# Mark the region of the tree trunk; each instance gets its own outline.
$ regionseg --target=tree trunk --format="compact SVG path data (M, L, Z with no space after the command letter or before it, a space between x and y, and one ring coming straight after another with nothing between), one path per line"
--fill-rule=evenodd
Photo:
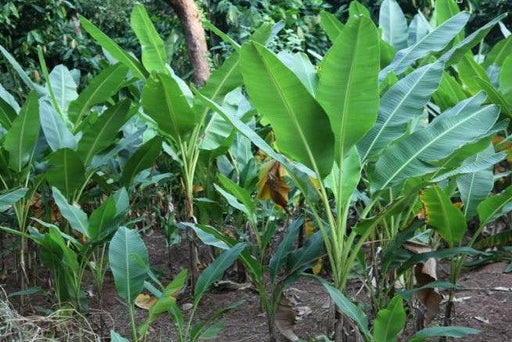
M202 86L206 82L210 75L210 71L207 56L208 51L206 41L205 32L201 23L197 6L193 0L169 0L171 5L175 11L183 27L184 34L190 59L194 72L194 81L198 86Z

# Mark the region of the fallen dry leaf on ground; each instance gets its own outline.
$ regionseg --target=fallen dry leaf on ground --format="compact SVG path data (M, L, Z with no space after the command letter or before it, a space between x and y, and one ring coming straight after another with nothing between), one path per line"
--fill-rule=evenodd
M142 309L147 310L148 310L157 302L157 298L149 295L147 294L140 294L136 297L135 302L135 306Z

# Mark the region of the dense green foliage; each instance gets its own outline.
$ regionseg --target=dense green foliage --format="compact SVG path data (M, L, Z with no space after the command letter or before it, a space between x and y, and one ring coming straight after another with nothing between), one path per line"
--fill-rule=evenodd
M431 15L405 15L396 0L383 0L377 13L356 1L332 14L321 2L296 0L278 6L270 2L247 2L249 15L235 2L202 3L214 25L225 10L230 15L219 26L234 38L223 43L213 38L212 64L220 63L200 90L188 84L185 59L177 51L180 33L160 19L155 24L143 5L125 1L80 3L81 14L103 5L105 13L74 17L80 22L83 41L99 46L90 60L101 60L95 72L74 59L72 66L57 63L50 44L18 50L11 45L0 47L3 62L24 86L3 85L0 90L0 229L17 237L17 259L22 271L40 263L51 270L57 304L84 312L88 309L83 283L90 278L100 294L110 268L118 294L127 305L133 341L145 339L157 317L166 313L174 321L179 342L194 341L217 335L223 324L216 319L239 303L216 310L208 319L197 322L194 317L205 293L237 259L258 295L271 336L278 331L297 341L293 330L283 328L284 290L304 275L319 281L329 293L339 313L338 325L350 319L365 341L395 341L400 334L417 342L433 336L463 336L479 332L473 329L449 326L457 279L465 262L480 263L492 254L483 248L496 247L496 255L510 257L508 233L480 240L483 228L512 211L512 193L509 173L497 171L508 166L510 123L512 112L512 38L503 25L505 14L494 17L475 30L467 30L470 14L452 0L438 0ZM164 286L152 269L141 231L154 227L164 230L168 245L189 239L190 267ZM414 318L429 326L439 307L443 288L449 294L444 326L404 332L407 319ZM194 239L219 250L214 260L199 273L194 255ZM144 290L156 297L144 322L136 322L134 311L135 299ZM355 275L362 283L370 308L359 307L346 291L348 283ZM450 273L448 281L435 283L437 274L423 270L427 265L449 257ZM175 299L189 275L192 307L185 317ZM491 44L486 37L501 26L499 43ZM424 318L411 310L416 298L426 313ZM28 61L33 53L39 63L23 67L20 54ZM38 246L37 259L29 250L27 240ZM319 275L324 258L329 281ZM29 277L20 277L22 290L31 285ZM430 299L416 295L429 290ZM54 2L61 10L70 3ZM38 78L31 77L34 69L41 70ZM25 10L37 8L29 1ZM114 4L124 9L114 14ZM160 32L174 32L163 39ZM86 78L73 68L82 68ZM73 45L59 51L73 51Z

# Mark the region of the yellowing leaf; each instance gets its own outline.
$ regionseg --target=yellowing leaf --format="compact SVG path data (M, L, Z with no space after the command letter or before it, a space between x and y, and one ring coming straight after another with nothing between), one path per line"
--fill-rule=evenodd
M318 275L322 270L323 262L323 258L318 258L318 259L315 265L313 266L312 271L314 275Z
M199 184L194 184L193 187L193 192L195 193L203 191L205 189Z
M315 233L315 228L313 224L310 220L306 220L304 225L305 227L305 234L306 238L308 238Z
M288 192L290 191L290 187L283 178L287 175L285 168L278 162L273 160L264 164L259 174L258 191L258 199L272 200L277 205L284 209L288 214L289 212L287 207L288 201Z
M310 176L309 178L311 183L316 190L319 191L320 189L320 184L319 180L315 178Z
M157 298L151 296L147 294L140 294L136 297L135 302L135 306L145 310L149 310L157 301Z

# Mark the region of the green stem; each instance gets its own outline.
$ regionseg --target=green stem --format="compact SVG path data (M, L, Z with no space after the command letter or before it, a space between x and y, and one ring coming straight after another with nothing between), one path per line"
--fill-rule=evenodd
M137 333L135 319L134 307L133 303L130 303L129 306L129 310L130 320L132 332L132 337L134 342L138 342L138 338Z

